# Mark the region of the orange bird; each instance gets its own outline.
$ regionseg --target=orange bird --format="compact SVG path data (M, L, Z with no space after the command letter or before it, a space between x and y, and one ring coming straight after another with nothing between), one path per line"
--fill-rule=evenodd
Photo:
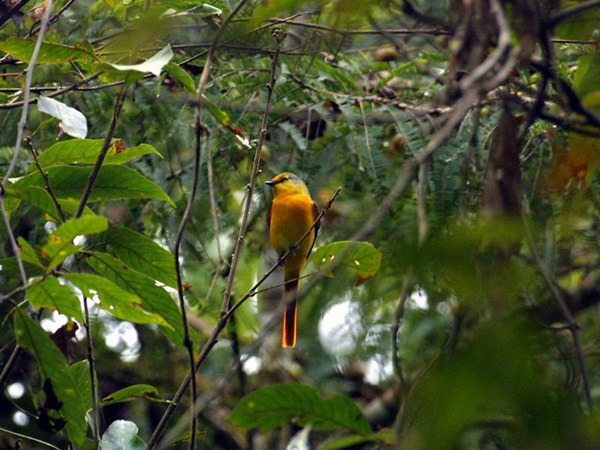
M318 223L309 234L297 247L295 245L310 228L319 215L317 204L313 201L305 184L299 177L292 173L287 172L279 174L265 184L273 188L274 195L272 203L267 214L267 221L271 243L280 258L288 249L290 253L284 261L285 300L287 307L283 317L282 348L295 347L296 341L297 303L298 281L307 258L314 245L318 232Z

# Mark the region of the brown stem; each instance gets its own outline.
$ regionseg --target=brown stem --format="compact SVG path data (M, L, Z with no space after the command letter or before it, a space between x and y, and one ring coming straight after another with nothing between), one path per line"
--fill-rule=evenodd
M89 176L84 190L74 217L77 218L81 217L93 189L94 185L102 167L103 162L110 147L124 101L126 88L126 84L123 84L114 106L112 117L101 148L92 171Z

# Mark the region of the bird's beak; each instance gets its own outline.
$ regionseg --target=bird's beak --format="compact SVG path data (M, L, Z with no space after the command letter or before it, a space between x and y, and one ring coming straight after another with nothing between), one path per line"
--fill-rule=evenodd
M271 180L266 182L265 183L265 184L271 187L273 187L276 183Z

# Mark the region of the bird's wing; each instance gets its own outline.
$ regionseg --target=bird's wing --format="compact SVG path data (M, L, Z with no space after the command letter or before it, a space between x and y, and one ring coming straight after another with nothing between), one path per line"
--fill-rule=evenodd
M320 227L320 222L321 221L317 222L314 228L315 233L314 238L308 253L307 258L310 254L313 248L317 238L319 229ZM319 209L316 203L313 200L312 205L313 221L317 219L319 215Z

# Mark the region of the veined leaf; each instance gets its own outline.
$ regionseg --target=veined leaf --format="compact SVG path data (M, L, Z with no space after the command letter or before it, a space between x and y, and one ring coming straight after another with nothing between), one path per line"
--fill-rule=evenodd
M162 287L157 286L153 279L144 274L129 268L121 261L107 254L95 253L85 260L98 274L110 280L120 287L138 296L142 302L144 309L162 317L169 326L164 328L163 332L170 338L175 345L183 347L184 336L180 310L171 297Z
M18 239L18 243L21 249L21 256L22 260L30 263L35 265L39 267L43 267L43 265L39 258L37 253L35 250L23 237L19 236Z
M159 393L158 389L153 386L145 384L138 384L134 385L128 386L113 393L103 398L100 403L101 407L117 403L129 402L137 398L146 398L155 399L158 397Z
M168 326L160 316L146 312L142 307L142 302L140 298L133 294L122 289L111 281L103 277L97 275L84 273L61 274L62 276L79 288L87 297L93 298L96 294L99 300L98 306L118 318L136 323L143 323L147 324L151 323Z
M600 53L592 53L580 57L579 61L573 82L573 87L582 99L592 92L600 90Z
M115 165L107 165L102 168L98 176L90 197L90 201L102 201L140 198L162 200L174 206L173 201L152 181L135 171L126 167ZM71 198L76 199L80 198L93 167L54 166L47 169L49 180L55 195L59 198ZM44 186L44 178L37 172L20 179L12 185L12 189L20 189L30 186Z
M245 430L256 428L263 432L289 424L292 419L296 418L301 425L324 431L348 429L361 434L370 434L372 429L357 406L348 398L340 395L329 398L323 398L315 388L301 384L289 383L269 386L254 392L246 396L235 406L230 418L231 422Z
M320 450L337 450L346 448L369 442L379 442L391 445L395 443L394 433L390 430L382 430L378 432L366 435L354 434L341 436L327 441L324 445L320 447Z
M80 393L81 386L77 384L73 378L74 371L69 370L65 357L38 323L29 318L24 312L18 311L14 319L15 334L19 345L32 351L35 355L39 363L41 373L43 378L50 381L52 390L62 404L59 411L66 423L65 428L70 440L78 447L84 444L86 437L86 423L85 416L90 403L86 403L86 397Z
M202 101L207 110L213 117L218 123L224 126L228 126L231 121L229 115L215 104L207 97L204 94L202 97Z
M3 258L0 258L0 276L8 278L20 278L16 257L7 257ZM43 274L43 269L24 260L23 263L27 276L39 276Z
M106 230L108 226L108 222L106 218L102 216L89 215L74 219L69 219L59 226L49 237L49 242L42 247L42 251L50 260L47 270L51 270L63 262L69 256L79 251L80 247L74 244L73 241L78 235L86 235L99 233Z
M6 189L7 199L19 200L14 204L7 208L7 212L11 213L20 205L20 200L30 204L44 212L53 218L55 222L60 222L62 219L57 207L52 198L45 188L40 186L24 186L15 188L14 185L8 185ZM74 215L77 209L79 201L72 199L57 199L64 213L68 215ZM84 215L94 215L93 211L87 206L84 211Z
M89 53L89 47L82 48L50 43L43 43L40 50L37 61L40 64L64 64L74 60L90 61L96 58L94 55ZM29 62L35 46L36 41L31 39L15 38L10 38L0 43L0 49L17 59L24 62Z
M110 424L110 425L103 435L100 444L100 448L103 450L145 450L146 446L141 438L137 435L138 427L133 422L122 420L116 420Z
M81 360L70 365L67 370L70 374L72 379L77 387L83 404L88 412L92 408L92 396L90 375L89 368L89 362L86 360Z
M147 275L152 278L172 287L177 287L174 258L171 252L164 249L151 239L144 235L124 227L114 226L105 233L106 242L110 247L110 251L123 261L129 266Z
M195 93L196 87L193 79L188 72L176 64L170 63L165 66L165 71L176 81L180 84L190 93Z
M71 164L78 165L93 165L96 161L101 149L103 141L102 139L73 139L57 143L39 155L38 159L41 166L46 167ZM120 165L147 154L155 154L162 158L162 155L153 146L146 144L142 144L135 147L127 148L119 144L123 141L115 140L108 150L103 164L108 165L113 164Z
M79 299L68 286L61 285L56 277L49 276L40 283L33 285L27 289L27 296L30 302L37 308L48 308L52 310L57 310L69 318L73 318L83 324L83 317Z
M315 265L317 269L327 269L328 265L336 264L338 268L340 267L351 270L356 272L357 279L357 283L360 284L373 276L378 272L381 262L381 253L373 245L368 242L339 241L328 244L321 247L311 255L310 261Z

